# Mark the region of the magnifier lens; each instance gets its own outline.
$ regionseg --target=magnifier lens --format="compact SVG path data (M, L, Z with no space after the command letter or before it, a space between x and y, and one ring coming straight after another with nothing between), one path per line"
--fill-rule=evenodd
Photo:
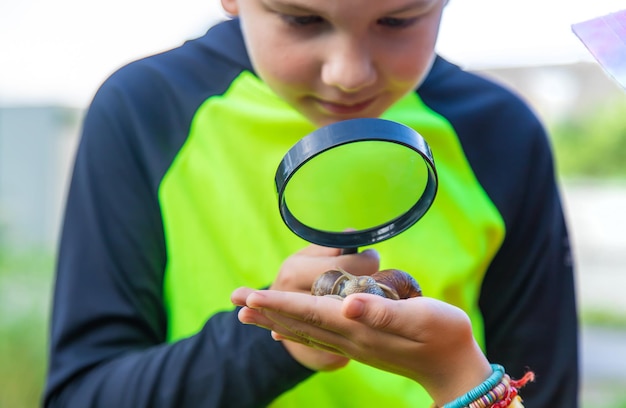
M438 182L434 161L428 144L416 131L402 124L382 119L362 118L337 122L317 130L301 139L285 154L276 172L275 181L280 213L286 225L301 238L319 245L342 248L351 250L386 240L409 228L427 212L435 198Z
M338 146L312 158L295 172L284 190L285 203L295 217L302 223L318 230L338 233L348 230L364 230L386 224L409 211L423 194L428 178L428 169L423 159L411 149L401 144L378 140L368 140Z

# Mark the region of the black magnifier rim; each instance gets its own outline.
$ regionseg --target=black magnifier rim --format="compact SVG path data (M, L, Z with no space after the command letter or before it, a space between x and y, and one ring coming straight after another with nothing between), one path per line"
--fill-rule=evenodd
M309 242L323 246L341 248L354 248L374 244L390 238L406 230L418 221L430 208L437 193L438 179L431 148L420 134L413 129L397 122L375 118L360 118L342 121L320 128L301 139L286 153L276 171L275 180L280 214L284 222L295 234ZM399 144L414 150L424 159L428 172L427 182L422 195L408 211L384 224L358 231L335 232L316 229L300 222L289 210L284 195L287 184L297 170L316 156L335 147L360 141L384 141Z

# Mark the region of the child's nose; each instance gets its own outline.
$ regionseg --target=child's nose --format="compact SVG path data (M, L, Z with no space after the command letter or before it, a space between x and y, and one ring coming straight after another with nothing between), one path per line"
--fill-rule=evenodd
M344 41L343 44L334 43L332 49L328 50L326 59L323 64L321 74L323 82L330 86L336 87L345 92L349 92L353 93L373 84L376 80L376 70L372 59L370 50L365 46L355 41Z

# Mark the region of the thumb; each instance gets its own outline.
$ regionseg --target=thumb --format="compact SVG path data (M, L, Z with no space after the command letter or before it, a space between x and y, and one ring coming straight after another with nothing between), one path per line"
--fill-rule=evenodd
M358 293L347 296L343 302L342 309L342 313L346 318L354 320L376 329L388 327L397 319L399 311L397 305L397 301L392 300L376 295Z
M432 320L441 319L443 314L438 311L439 307L433 307L431 299L424 297L419 297L397 300L388 299L377 295L358 293L347 296L344 300L342 306L342 313L344 317L357 321L372 328L386 332L403 333L412 332L415 328Z

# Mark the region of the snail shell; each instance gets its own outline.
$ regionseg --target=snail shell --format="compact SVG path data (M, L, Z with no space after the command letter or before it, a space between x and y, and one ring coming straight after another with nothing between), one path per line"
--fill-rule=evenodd
M311 289L311 293L316 296L333 295L339 295L344 282L347 278L343 271L337 270L329 270L319 276L313 284Z
M311 294L318 296L329 295L336 296L343 298L350 294L357 293L367 293L374 294L392 299L405 299L411 297L421 296L422 292L420 287L416 280L406 272L396 269L389 269L377 272L371 276L355 276L343 270L339 269L337 270L330 270L320 275L312 285Z
M352 293L369 293L384 296L384 292L377 283L371 276L355 276L341 269L336 270L329 270L318 277L312 286L311 293L316 296L333 295L343 298Z
M372 276L385 293L386 297L393 299L404 299L414 297L422 296L421 288L417 281L409 274L401 270L395 269L389 269L385 270L379 271Z

